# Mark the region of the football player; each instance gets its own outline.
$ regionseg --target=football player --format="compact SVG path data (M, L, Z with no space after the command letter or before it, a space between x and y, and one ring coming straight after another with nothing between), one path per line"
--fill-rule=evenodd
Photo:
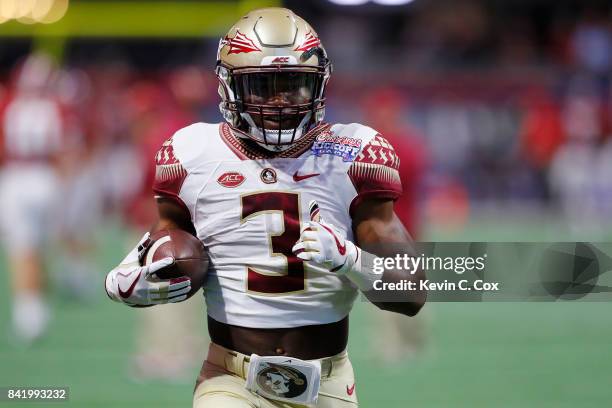
M46 333L51 317L45 294L46 279L43 251L53 234L55 210L58 204L61 181L60 163L66 149L65 130L62 108L54 91L54 80L56 70L50 58L44 54L32 54L26 58L22 66L16 69L16 82L9 102L0 116L0 164L0 237L7 251L12 293L12 326L11 337L19 344L29 345Z
M211 345L198 379L193 400L194 407L279 407L301 405L324 407L357 407L354 373L346 351L348 336L348 315L359 290L381 309L412 316L424 305L426 294L419 291L394 293L373 290L374 282L420 281L422 273L390 268L382 275L374 273L375 256L393 256L398 252L412 254L411 241L392 209L402 190L398 172L399 160L390 144L375 130L357 123L332 125L324 122L325 90L332 68L317 33L309 24L286 8L256 9L239 20L220 41L216 69L222 102L219 106L226 122L218 124L197 123L180 130L164 143L156 157L157 171L154 185L160 218L153 230L180 228L192 233L206 245L212 265L204 288ZM156 273L174 263L170 257L143 267L138 262L138 246L106 278L106 290L111 299L136 307L183 301L190 288L189 280L160 280ZM271 378L286 378L288 392L271 383Z

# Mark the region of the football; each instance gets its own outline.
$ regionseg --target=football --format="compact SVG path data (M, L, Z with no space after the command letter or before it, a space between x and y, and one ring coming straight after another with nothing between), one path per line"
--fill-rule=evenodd
M158 273L159 278L164 279L169 279L187 276L191 279L191 290L188 295L188 299L195 294L203 285L206 277L209 263L209 259L205 249L201 241L189 233L179 229L173 229L158 231L150 235L150 240L147 244L147 248L141 258L144 265L148 265L155 261L168 257L173 257L175 260L175 264L167 270Z

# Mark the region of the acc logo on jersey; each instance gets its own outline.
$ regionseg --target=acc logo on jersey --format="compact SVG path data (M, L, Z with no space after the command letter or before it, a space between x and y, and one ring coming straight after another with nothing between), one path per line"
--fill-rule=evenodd
M356 158L361 148L362 143L361 139L346 137L341 137L333 135L331 132L327 131L318 135L311 149L315 156L320 156L324 154L330 154L341 157L345 162L352 161Z
M232 188L236 187L240 185L244 182L245 178L241 173L237 172L226 172L220 176L217 180L218 183L223 186L228 188Z

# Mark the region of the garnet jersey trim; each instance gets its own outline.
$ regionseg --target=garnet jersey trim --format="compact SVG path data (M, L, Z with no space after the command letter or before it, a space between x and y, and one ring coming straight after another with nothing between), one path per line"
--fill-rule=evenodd
M329 129L332 126L328 124L321 124L312 129L302 137L290 148L281 152L274 152L267 150L251 141L235 136L234 132L239 132L233 129L226 123L222 123L219 129L221 138L235 155L242 160L250 160L280 158L295 158L300 156L310 148L316 136L322 132Z
M155 159L156 163L156 168L155 177L153 185L153 190L157 197L161 197L168 198L175 202L188 211L188 208L179 196L181 188L187 176L187 172L174 154L172 143L172 138L169 138L162 146L156 155Z
M362 150L349 169L348 174L357 192L357 195L350 204L349 212L351 217L357 205L367 198L381 198L395 200L401 196L402 192L401 180L398 172L400 161L393 148L383 136L377 134Z

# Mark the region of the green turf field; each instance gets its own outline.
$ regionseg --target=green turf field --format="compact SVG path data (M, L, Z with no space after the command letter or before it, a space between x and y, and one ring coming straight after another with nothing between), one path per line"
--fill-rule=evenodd
M359 301L351 318L350 352L357 376L357 390L362 407L603 407L612 405L612 309L609 303L517 303L427 304L426 309L429 332L429 343L424 353L413 360L400 359L392 364L379 362L370 347L374 336L385 336L372 328L377 311ZM100 407L190 407L193 384L136 383L128 378L126 360L133 349L133 332L129 329L138 312L106 300L100 276L98 297L86 306L53 298L55 320L48 337L29 350L13 346L7 341L8 305L7 275L2 261L3 274L0 284L0 386L70 386L70 401L46 406ZM105 237L99 256L100 264L105 267L115 264L121 257L117 231ZM40 407L46 404L11 403L0 402L0 407Z

